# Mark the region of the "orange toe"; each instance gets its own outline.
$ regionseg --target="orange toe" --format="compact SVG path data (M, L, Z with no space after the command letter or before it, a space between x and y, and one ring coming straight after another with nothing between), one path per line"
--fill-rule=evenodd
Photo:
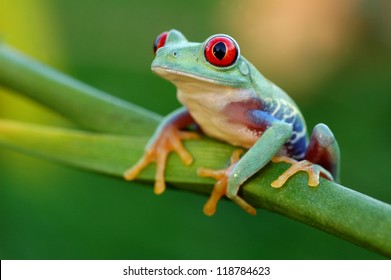
M208 169L204 168L199 168L197 172L198 175L204 177L211 177L217 180L215 184L211 194L203 209L204 214L210 216L214 215L216 211L217 205L221 198L227 194L228 179L232 170L240 158L240 156L243 152L243 150L235 150L232 155L230 161L230 165L228 168L217 170ZM237 204L250 214L255 215L256 211L253 207L237 195L232 197L231 196L231 200Z
M183 162L187 165L191 164L193 162L193 158L189 152L184 147L181 140L188 139L196 139L201 137L194 132L180 131L176 126L167 126L152 145L147 148L143 156L135 165L124 172L124 178L127 180L135 180L142 170L152 162L156 163L155 183L154 192L156 194L164 193L166 185L164 176L167 158L169 153L174 152L178 153Z
M295 174L300 171L304 171L308 173L308 186L315 187L319 185L319 179L320 175L328 179L333 180L333 179L330 173L322 167L307 160L297 161L290 158L288 162L285 157L281 157L283 158L273 161L276 162L281 162L281 161L285 162L292 163L292 164L284 173L280 175L278 179L272 182L271 186L275 188L279 188L283 186L289 178Z

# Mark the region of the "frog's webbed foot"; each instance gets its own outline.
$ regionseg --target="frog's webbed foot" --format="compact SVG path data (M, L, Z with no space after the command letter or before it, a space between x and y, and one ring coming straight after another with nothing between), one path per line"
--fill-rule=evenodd
M164 192L165 188L164 170L165 170L167 156L172 151L177 152L184 164L189 165L192 163L193 159L192 157L182 144L182 140L193 139L197 139L201 137L195 132L181 131L175 126L170 125L166 127L152 145L147 147L143 156L136 164L124 173L124 178L127 180L134 180L144 168L152 162L156 162L157 168L155 176L154 194L160 194Z
M287 170L276 180L271 185L276 188L282 187L291 176L300 171L304 171L308 173L309 176L308 185L312 187L319 185L319 177L321 176L332 181L339 181L339 165L340 157L338 144L331 130L324 124L319 124L314 127L304 159L300 161L291 158L280 156L275 157L271 160L274 162L286 162L293 165Z
M227 194L228 179L231 172L240 158L240 156L243 152L243 150L239 149L233 152L230 159L230 165L228 168L217 170L208 169L204 168L198 168L197 174L202 177L211 177L217 180L215 184L212 192L210 197L206 203L203 209L204 214L211 216L216 212L217 203L223 196ZM250 214L254 215L257 211L255 209L241 198L239 196L235 196L232 200Z
M331 173L321 166L313 163L307 160L296 161L296 160L288 157L280 156L276 156L272 158L272 162L284 162L292 164L284 173L280 175L278 179L272 182L272 187L279 188L283 186L289 178L298 172L303 171L307 172L309 177L308 182L308 186L315 187L319 185L319 177L321 176L329 180L333 180Z

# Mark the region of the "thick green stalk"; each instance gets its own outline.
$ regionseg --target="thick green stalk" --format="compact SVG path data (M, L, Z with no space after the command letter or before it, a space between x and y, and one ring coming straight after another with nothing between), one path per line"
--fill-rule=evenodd
M270 164L243 186L242 196L256 207L279 213L332 234L391 258L391 206L327 180L322 180L320 185L315 188L307 187L307 175L303 173L293 176L282 189L275 189L270 186L271 182L278 177L287 166L283 164ZM121 177L124 170L137 161L142 153L147 137L118 136L30 125L11 121L1 120L0 125L0 146L15 149L19 151L77 167ZM168 183L180 189L206 194L210 193L213 180L198 177L196 173L197 167L222 168L227 164L227 160L234 148L228 145L204 139L197 141L187 141L186 146L194 157L195 161L192 166L184 166L177 155L169 156L166 177ZM154 180L154 167L150 166L140 175L140 180L148 182L152 185Z
M5 45L0 43L0 83L41 103L72 120L83 127L96 131L121 134L142 135L150 135L158 123L161 117L155 114L135 105L119 99L74 79L34 60L29 58Z
M35 126L8 121L0 121L0 145L26 153L86 169L122 177L123 171L134 163L141 156L144 144L161 117L146 110L120 100L73 79L33 60L5 46L0 44L0 83L36 100L89 129L96 131L129 135L124 136L59 129ZM391 206L329 181L322 180L321 185L316 188L307 187L307 175L297 173L281 190L270 187L271 182L279 176L286 165L282 164L269 164L243 186L242 196L256 207L279 213L315 227L387 256L391 258ZM234 147L206 139L199 141L190 141L185 144L196 160L192 166L184 166L176 155L169 156L166 178L169 183L179 188L202 193L210 193L213 180L196 176L197 167L222 168L226 163ZM150 165L139 178L152 183L155 169Z

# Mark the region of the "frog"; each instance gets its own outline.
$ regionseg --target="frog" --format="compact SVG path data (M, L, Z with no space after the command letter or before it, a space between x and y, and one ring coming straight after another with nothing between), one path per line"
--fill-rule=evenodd
M338 144L332 132L327 125L320 123L315 126L310 137L308 137L305 120L298 107L291 97L257 70L246 58L241 55L239 45L231 36L224 34L212 35L202 43L190 42L180 31L173 29L158 35L154 42L154 58L151 68L154 73L173 83L177 89L177 98L183 106L168 114L161 122L147 144L143 155L138 162L124 172L125 180L135 180L142 170L152 162L156 162L156 168L154 190L155 194L164 193L166 186L164 175L167 157L172 152L177 153L185 165L192 165L193 157L183 146L183 141L200 138L202 134L214 139L239 147L231 156L229 167L218 170L200 168L197 172L200 177L213 177L216 181L210 196L203 209L204 214L210 216L215 214L219 200L224 196L231 200L250 214L255 215L257 210L238 194L242 185L270 162L282 162L289 163L290 167L271 183L271 187L280 188L295 174L301 171L308 173L308 187L318 187L321 177L329 180L339 182L340 166L340 152ZM243 155L243 147L246 151Z

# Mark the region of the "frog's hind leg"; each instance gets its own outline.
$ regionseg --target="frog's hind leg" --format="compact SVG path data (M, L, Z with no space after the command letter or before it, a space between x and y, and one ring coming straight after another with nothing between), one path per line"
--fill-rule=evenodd
M304 160L301 161L297 161L291 158L285 157L275 157L271 160L274 162L285 162L290 163L293 165L287 170L276 180L272 184L273 187L278 188L283 186L290 177L299 171L306 171L309 176L308 186L317 186L319 183L319 175L329 180L339 181L339 166L340 156L338 144L331 130L325 124L317 124L315 127L311 136L310 140Z
M305 159L311 162L319 165L328 170L336 182L340 182L340 152L338 144L333 134L329 128L324 124L319 124L315 126L315 127L311 136L310 142L307 148Z

